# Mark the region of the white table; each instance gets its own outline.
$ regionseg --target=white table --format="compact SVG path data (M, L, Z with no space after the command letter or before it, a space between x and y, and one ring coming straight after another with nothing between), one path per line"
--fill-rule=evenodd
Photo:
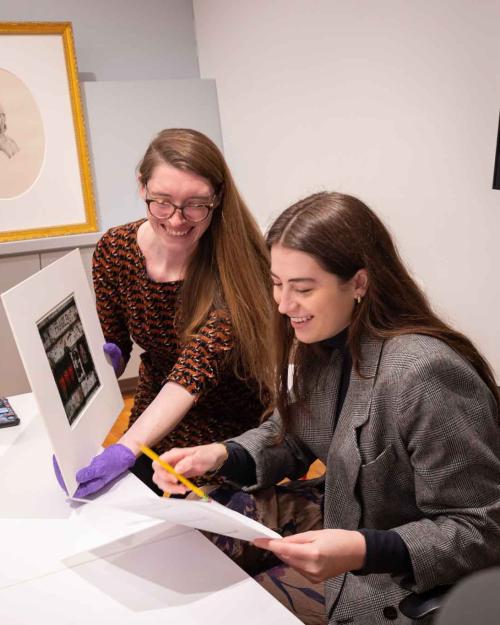
M52 471L50 445L32 395L21 395L11 398L12 406L21 419L21 426L0 429L0 621L3 625L142 625L170 623L177 625L247 624L300 625L299 621L196 530L151 519L116 509L70 504L58 486ZM133 474L128 474L101 497L116 500L132 494L153 494Z

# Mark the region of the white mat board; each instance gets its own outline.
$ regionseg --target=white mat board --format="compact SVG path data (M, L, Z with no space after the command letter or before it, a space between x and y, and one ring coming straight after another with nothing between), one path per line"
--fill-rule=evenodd
M1 295L20 355L69 493L73 495L78 485L75 478L76 471L86 465L99 450L102 442L123 407L123 401L113 369L103 353L104 339L79 251L75 250ZM33 479L36 480L36 468L33 466Z

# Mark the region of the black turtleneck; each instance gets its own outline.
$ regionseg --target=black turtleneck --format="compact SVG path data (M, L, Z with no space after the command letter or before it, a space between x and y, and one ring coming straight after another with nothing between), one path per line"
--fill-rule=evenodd
M363 528L359 530L365 538L367 549L364 568L353 573L360 575L375 573L412 574L413 570L408 548L399 534L391 530L382 530ZM255 461L245 448L235 442L229 441L226 445L228 452L228 458L220 471L221 475L232 481L242 485L251 485L256 483L256 468ZM341 376L339 386L339 391L335 415L335 426L341 411L349 388L352 366L352 360L350 352L347 346L348 327L338 334L321 342L321 344L333 350L338 349L342 355Z
M343 331L331 338L322 341L321 344L331 349L332 351L336 349L340 351L342 355L342 361L339 387L339 391L335 415L335 426L337 422L344 403L347 392L349 386L352 366L352 360L350 352L347 346L348 328L345 328Z

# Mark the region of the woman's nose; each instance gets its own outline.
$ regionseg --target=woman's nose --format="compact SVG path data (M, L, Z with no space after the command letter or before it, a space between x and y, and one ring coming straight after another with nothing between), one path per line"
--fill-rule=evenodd
M289 311L291 304L289 296L283 292L282 292L279 299L278 304L278 309L281 314L285 314Z
M182 213L181 209L176 207L174 213L169 219L168 221L173 225L180 225L184 223L186 221Z

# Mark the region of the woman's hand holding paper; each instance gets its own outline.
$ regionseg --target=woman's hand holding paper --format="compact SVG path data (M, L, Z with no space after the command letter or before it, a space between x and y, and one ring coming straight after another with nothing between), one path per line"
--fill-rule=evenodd
M257 546L271 551L287 564L295 569L312 582L317 583L346 572L360 569L363 567L366 555L366 542L364 537L360 532L337 529L324 529L296 534L279 540L273 539L256 539L253 543Z

